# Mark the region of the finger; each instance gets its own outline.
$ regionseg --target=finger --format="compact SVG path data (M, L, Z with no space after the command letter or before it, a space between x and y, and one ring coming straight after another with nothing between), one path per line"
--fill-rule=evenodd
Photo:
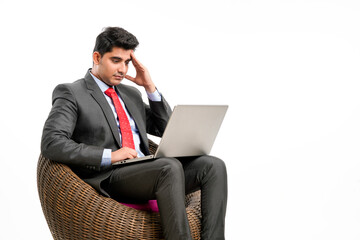
M141 64L135 56L134 52L133 51L130 53L134 67L141 67L142 65Z
M132 77L128 75L125 75L125 78L131 81L135 82L135 78Z
M127 159L133 159L137 157L137 154L133 155L135 154L129 152L128 154L127 152Z
M133 149L128 147L124 147L124 148L128 154L132 156L133 157L137 157L137 153L136 150Z
M132 50L130 54L132 61L132 62L134 66L137 64L137 60L135 56L133 51Z
M137 62L137 60L135 56L134 51L131 51L130 54L131 58L133 62Z
M136 158L137 156L137 152L133 149L129 148L128 150L130 151L127 153L131 155L131 158Z
M132 60L133 65L137 73L141 72L141 73L145 72L145 67L139 62L135 56L133 51L129 54L131 54Z
M137 153L136 150L132 149L131 148L130 155L131 153L133 157L137 157Z

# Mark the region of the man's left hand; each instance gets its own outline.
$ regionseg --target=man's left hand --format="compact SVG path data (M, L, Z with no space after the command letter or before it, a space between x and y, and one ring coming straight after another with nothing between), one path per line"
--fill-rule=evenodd
M152 93L155 92L156 89L154 84L148 71L145 66L142 65L136 58L133 51L132 50L131 55L133 65L135 68L136 72L136 76L135 78L128 75L125 76L125 78L131 81L140 86L143 86L148 93Z

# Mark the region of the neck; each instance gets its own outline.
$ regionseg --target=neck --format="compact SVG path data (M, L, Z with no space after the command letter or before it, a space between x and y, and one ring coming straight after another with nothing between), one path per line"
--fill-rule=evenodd
M92 75L93 75L97 78L102 81L102 80L95 69L93 67L90 71Z

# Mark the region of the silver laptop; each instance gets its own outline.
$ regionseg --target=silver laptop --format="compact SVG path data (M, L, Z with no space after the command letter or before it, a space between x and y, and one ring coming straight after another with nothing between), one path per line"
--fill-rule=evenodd
M227 110L229 106L225 105L179 105L175 107L167 125L157 150L155 154L143 157L119 161L113 164L114 165L125 164L148 160L151 159L163 157L177 157L196 156L209 154L211 150Z

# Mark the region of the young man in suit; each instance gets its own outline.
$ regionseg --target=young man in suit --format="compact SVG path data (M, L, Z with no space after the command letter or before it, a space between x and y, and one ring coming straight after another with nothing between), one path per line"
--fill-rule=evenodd
M147 133L161 137L171 114L171 110L163 95L158 92L148 70L143 66L135 56L134 51L138 44L136 37L122 28L110 27L98 35L93 53L93 67L87 71L85 77L69 84L61 84L56 87L53 93L52 108L44 127L41 145L42 154L48 158L68 165L81 178L92 186L98 191L121 202L142 203L152 199L157 199L165 239L191 239L185 206L185 194L202 189L202 239L224 239L224 231L227 194L227 184L226 167L222 160L211 156L204 156L188 158L161 158L145 162L117 167L113 167L112 163L126 159L144 156L149 154ZM135 88L123 84L124 77L129 80L144 88L149 98L149 105L143 102L140 92ZM136 72L136 77L126 76L130 62L134 65Z

